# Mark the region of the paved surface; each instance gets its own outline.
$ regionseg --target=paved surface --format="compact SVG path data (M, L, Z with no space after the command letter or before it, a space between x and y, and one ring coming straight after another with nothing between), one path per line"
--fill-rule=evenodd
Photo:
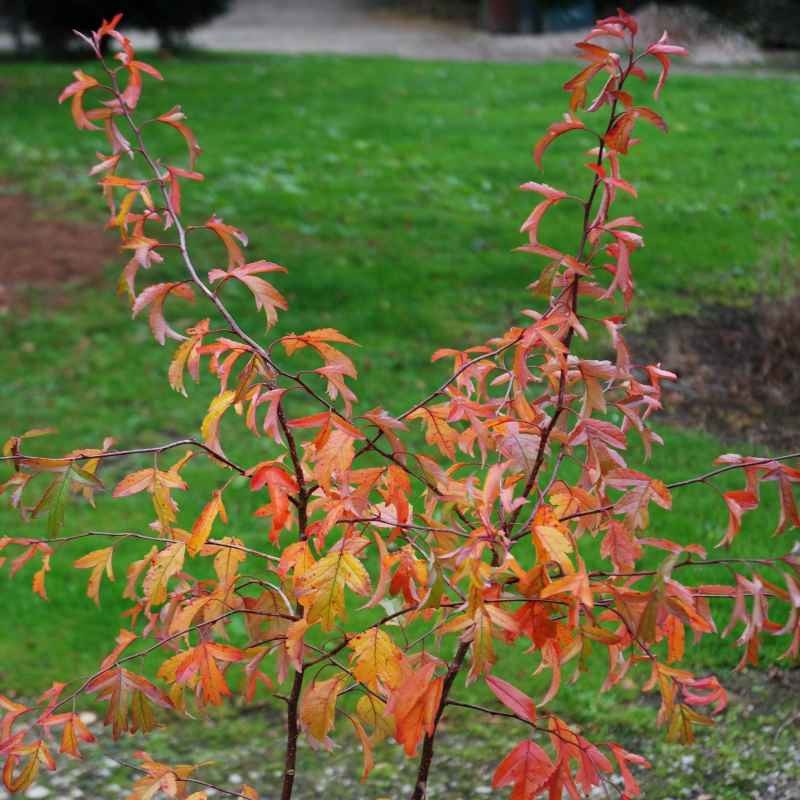
M571 56L576 38L574 33L542 36L492 36L463 24L439 22L378 9L358 0L234 0L231 12L192 32L190 38L194 45L211 50L292 53L382 54L408 58L458 60L535 61L547 58ZM158 47L157 37L147 32L136 32L136 44L143 49ZM11 36L0 30L0 51L12 49Z
M288 53L384 54L408 58L479 61L536 61L555 58L574 58L574 42L580 38L579 32L530 36L489 35L463 24L442 22L375 9L376 4L367 7L365 0L234 0L232 11L208 25L193 31L190 38L194 45L213 50ZM692 42L690 60L696 64L719 65L746 64L762 61L758 51L737 38L731 41L724 39ZM142 48L155 48L158 44L155 36L146 32L136 32L136 42ZM11 37L0 31L0 50L11 49ZM662 20L652 17L652 34L656 38L663 28Z
M203 47L221 50L299 53L317 52L359 54L386 54L409 58L475 60L532 60L569 54L574 45L574 34L541 37L493 36L456 23L446 23L367 8L356 0L238 0L230 13L192 34L192 41Z

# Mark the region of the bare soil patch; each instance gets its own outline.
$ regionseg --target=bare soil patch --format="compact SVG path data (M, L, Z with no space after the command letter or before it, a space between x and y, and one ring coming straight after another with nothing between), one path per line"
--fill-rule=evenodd
M23 194L15 193L7 187L1 187L4 191L0 195L0 219L4 220L0 228L0 311L15 307L20 301L25 289L33 287L51 292L67 283L86 283L102 275L104 266L114 257L115 250L112 239L95 226L68 220L46 213Z
M697 316L675 316L654 320L643 333L631 337L631 345L637 361L651 363L657 360L679 375L677 384L665 384L664 399L666 422L709 430L731 444L746 442L786 449L800 440L800 296L792 295L787 297L758 299L748 308L715 306L703 309Z

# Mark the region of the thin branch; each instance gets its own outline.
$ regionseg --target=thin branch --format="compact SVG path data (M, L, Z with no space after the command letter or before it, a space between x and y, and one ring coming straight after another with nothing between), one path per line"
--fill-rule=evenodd
M231 797L244 798L244 800L248 800L248 795L243 794L227 789L215 784L191 777L182 778L173 772L178 783L186 783L214 790L224 795ZM118 759L112 756L107 756L113 761L119 765L141 774L150 774L147 770L134 764Z
M435 739L439 723L443 714L446 703L456 677L463 665L470 646L468 642L461 642L449 667L443 683L441 698L434 719L432 733L425 736L415 784L410 800L424 800L427 793L427 785L430 768L433 759Z
M169 450L185 446L195 447L204 451L216 460L221 462L242 475L246 474L246 470L204 443L191 438L185 438L157 446L91 453L83 450L66 456L52 457L29 456L20 452L13 455L0 457L0 462L27 460L52 461L66 461L71 463L89 460L99 460L144 454L160 454Z
M674 482L666 485L669 490L704 482L710 479L727 472L738 469L745 469L762 466L774 462L782 462L788 460L800 458L800 451L780 456L768 458L758 459L744 463L731 464L711 471L699 476Z
M49 539L43 538L31 538L23 537L11 543L20 543L33 544L40 543L49 545L54 544L64 544L91 537L103 537L127 539L127 538L163 544L171 544L184 543L180 540L132 532L89 531L69 536ZM246 546L214 539L208 539L205 545L240 551L253 556L276 562L280 561L278 557Z

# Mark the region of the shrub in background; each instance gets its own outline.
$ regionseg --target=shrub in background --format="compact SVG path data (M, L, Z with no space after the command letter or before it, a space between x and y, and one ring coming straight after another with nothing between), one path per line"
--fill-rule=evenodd
M85 30L96 24L96 20L103 17L109 18L119 10L121 3L115 0L16 0L9 5L7 12L31 27L39 38L43 48L50 54L58 55L67 52L70 43L74 41L73 29ZM155 31L159 36L162 48L173 49L182 42L182 37L192 28L202 24L225 12L231 4L229 0L137 0L122 5L127 6L126 18L132 26Z

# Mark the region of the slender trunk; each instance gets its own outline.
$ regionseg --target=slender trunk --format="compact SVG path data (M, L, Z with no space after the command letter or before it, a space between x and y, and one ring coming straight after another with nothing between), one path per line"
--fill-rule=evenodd
M457 675L463 665L467 653L469 649L469 643L462 642L459 647L449 668L443 684L441 699L436 714L432 733L425 737L419 764L416 782L411 800L425 800L427 793L427 783L434 752L434 744L438 726L444 711L448 696Z
M296 672L288 701L287 716L287 741L281 800L290 800L292 794L296 769L297 744L299 735L298 714L298 706L303 683L304 674L302 670Z

